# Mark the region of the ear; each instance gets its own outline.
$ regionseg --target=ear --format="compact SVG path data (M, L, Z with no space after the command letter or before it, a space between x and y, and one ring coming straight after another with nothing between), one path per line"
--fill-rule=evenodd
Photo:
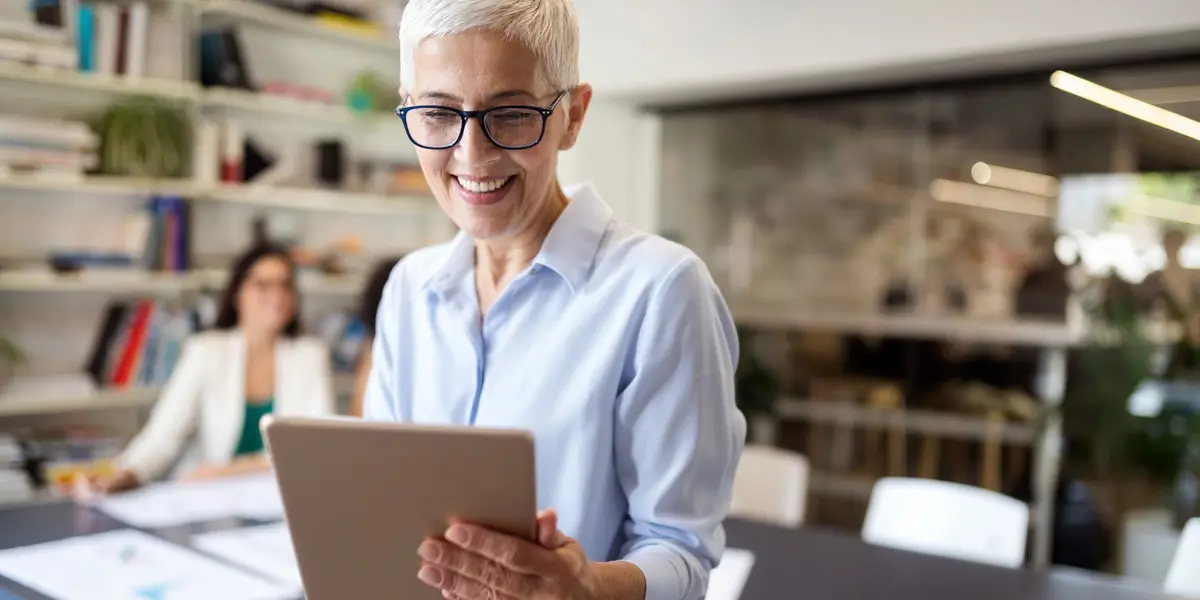
M585 118L592 96L593 90L589 84L583 83L574 88L569 94L570 105L567 112L568 116L567 129L559 144L559 150L569 150L575 145L584 122Z

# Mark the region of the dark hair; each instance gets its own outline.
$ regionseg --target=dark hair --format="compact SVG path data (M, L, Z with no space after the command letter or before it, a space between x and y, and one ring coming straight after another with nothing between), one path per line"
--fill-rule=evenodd
M374 336L378 311L384 289L394 267L403 256L384 258L377 263L372 270L360 301L358 316L370 336Z
M285 262L292 276L292 285L295 286L295 264L286 248L272 243L260 243L253 246L234 261L230 271L229 278L221 296L218 312L213 328L220 330L229 330L237 327L240 319L237 306L237 297L251 269L261 260L267 258L276 258ZM293 316L284 327L282 334L288 337L294 337L300 334L300 311L298 293L296 297Z

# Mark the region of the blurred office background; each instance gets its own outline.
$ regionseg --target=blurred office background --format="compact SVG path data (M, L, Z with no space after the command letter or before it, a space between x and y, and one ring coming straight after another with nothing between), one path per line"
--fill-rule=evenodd
M582 73L597 92L580 145L560 158L563 183L592 179L622 219L692 247L708 262L740 325L743 347L738 390L753 445L786 450L799 490L784 512L802 521L859 531L877 479L896 476L958 482L1017 498L1030 506L1027 565L1062 564L1161 581L1187 518L1200 515L1200 389L1195 387L1200 248L1191 238L1200 216L1200 79L1200 11L1191 0L926 3L690 2L577 1L583 35ZM11 468L0 493L16 503L46 497L67 473L102 467L144 420L171 365L170 344L152 355L129 343L131 324L111 314L149 309L168 315L165 340L205 325L230 258L263 236L289 245L303 266L299 284L306 327L332 347L343 410L348 410L363 329L355 311L376 261L450 238L454 230L428 194L400 122L395 117L400 3L343 0L307 13L255 0L0 0L0 432L22 443L25 469ZM126 353L135 367L113 366Z

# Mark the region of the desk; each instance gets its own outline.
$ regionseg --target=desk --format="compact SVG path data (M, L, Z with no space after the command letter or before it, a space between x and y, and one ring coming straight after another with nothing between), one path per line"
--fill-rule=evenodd
M745 600L792 600L800 596L809 600L926 600L942 598L969 598L973 600L1164 600L1172 598L1150 589L1138 588L1108 577L1078 572L1057 571L1049 574L987 566L869 546L852 535L816 528L788 530L731 519L727 524L729 546L752 550L756 556L755 565L741 597ZM124 528L122 524L98 512L66 502L46 504L0 510L0 549L32 544ZM153 531L156 535L177 543L186 543L191 534L246 525L237 520ZM8 587L24 600L47 600L42 596L0 577L0 588Z

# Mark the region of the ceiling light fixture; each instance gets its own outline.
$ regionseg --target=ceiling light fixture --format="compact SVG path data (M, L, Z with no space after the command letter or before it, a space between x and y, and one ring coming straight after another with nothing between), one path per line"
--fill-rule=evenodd
M1070 93L1105 107L1196 140L1200 141L1200 122L1137 99L1063 71L1056 71L1051 75L1050 82L1052 86L1062 91Z
M1047 175L985 163L981 161L974 164L971 169L971 176L976 183L1040 196L1053 197L1058 195L1059 183L1057 178Z

